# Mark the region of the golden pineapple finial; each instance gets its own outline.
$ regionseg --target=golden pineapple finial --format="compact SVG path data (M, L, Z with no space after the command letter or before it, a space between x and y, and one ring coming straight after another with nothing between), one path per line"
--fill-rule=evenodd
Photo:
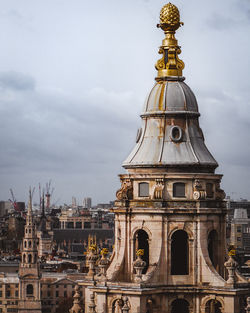
M175 37L175 31L183 24L180 20L180 16L178 8L174 4L169 3L164 5L160 13L160 24L156 25L163 30L165 34L165 38L162 43L162 45L159 50L159 53L164 55L161 59L157 61L156 66L157 71L158 69L158 75L157 80L161 80L165 77L178 77L182 76L182 71L184 68L184 62L178 58L178 54L180 54L181 50Z

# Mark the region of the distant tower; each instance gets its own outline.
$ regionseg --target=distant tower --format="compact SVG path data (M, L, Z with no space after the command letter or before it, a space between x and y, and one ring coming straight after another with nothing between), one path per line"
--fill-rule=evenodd
M29 199L28 210L26 219L25 232L22 245L21 254L21 261L19 267L20 292L19 297L18 309L18 313L41 313L40 282L40 272L38 260L37 241L36 231L35 224L33 220L32 211L32 201L31 190L29 194Z
M175 37L175 31L181 26L179 10L170 2L161 9L159 26L164 32L165 36L159 51L162 56L156 63L158 73L155 84L147 97L142 115L142 127L139 131L134 149L122 165L128 173L120 175L121 187L116 193L117 199L112 210L115 214L115 245L110 264L104 277L97 274L88 285L85 296L85 312L90 313L94 305L96 313L138 312L153 313L241 313L244 308L244 302L250 290L248 281L236 271L237 264L231 254L228 260L226 249L226 217L227 211L224 199L225 194L220 186L222 175L214 173L218 164L206 147L202 131L199 124L199 113L196 98L189 86L185 83L182 74L184 63L177 56L182 52Z
M75 208L77 207L76 201L76 197L73 197L72 195L72 207Z
M83 201L83 207L89 209L91 208L92 204L92 199L89 197L85 197Z

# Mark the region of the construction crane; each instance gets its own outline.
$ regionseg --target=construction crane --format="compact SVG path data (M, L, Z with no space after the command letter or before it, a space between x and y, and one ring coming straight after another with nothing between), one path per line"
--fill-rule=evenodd
M10 187L11 199L8 200L12 203L13 208L17 211L19 211L19 210L16 199L14 195L13 191Z
M50 179L48 183L46 183L46 195L45 193L46 201L46 208L49 209L50 207L50 200L54 191L54 188L51 189L51 181Z

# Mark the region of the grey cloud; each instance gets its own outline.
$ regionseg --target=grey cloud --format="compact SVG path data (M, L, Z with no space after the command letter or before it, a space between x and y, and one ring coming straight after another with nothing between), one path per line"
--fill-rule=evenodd
M75 175L73 179L81 173L81 177L86 179L78 189L86 188L95 178L97 172L106 179L111 180L111 174L114 180L112 184L117 184L116 177L123 160L128 152L127 146L132 146L135 131L133 127L136 122L136 116L132 117L123 105L124 97L128 103L134 103L133 96L126 93L118 94L110 93L104 90L87 93L79 99L67 97L56 94L48 94L36 90L27 94L22 99L19 92L13 93L11 102L8 98L8 106L3 98L0 102L0 108L4 117L1 127L5 131L0 133L0 138L2 150L0 157L0 168L2 177L9 175L17 175L21 178L16 179L16 184L20 185L20 179L24 179L36 173L38 182L47 173L52 179L59 176L63 179L68 176ZM106 186L106 198L112 199L112 194ZM64 201L72 196L66 192ZM12 114L17 110L19 114ZM113 172L116 167L117 173Z
M26 1L15 0L3 2L1 10L5 15L0 14L1 68L7 71L0 73L0 140L1 144L0 165L0 199L8 199L10 186L14 189L20 201L30 185L51 179L55 182L56 192L62 201L69 202L72 195L79 196L90 195L97 201L107 201L113 198L119 183L116 175L122 171L121 164L133 147L144 98L151 88L155 74L153 66L158 57L157 48L163 38L162 32L155 28L162 2L150 0L120 2L113 0L104 3L99 0L92 2L76 0L74 6L68 1ZM250 197L245 187L249 185L249 121L249 92L240 88L249 86L249 44L247 40L249 30L247 16L249 0L228 0L205 2L175 0L181 12L181 18L185 24L176 36L183 51L181 57L186 64L184 75L191 87L196 86L195 93L198 97L201 114L201 124L208 147L220 165L219 172L225 173L224 183L227 191L236 190L244 197ZM237 58L239 46L244 50L244 60ZM229 92L222 92L226 85ZM200 27L205 22L205 31ZM99 24L103 26L101 36ZM34 78L23 73L31 73ZM8 72L11 68L17 72Z
M34 78L28 75L18 72L10 71L6 71L8 72L0 72L0 89L5 90L5 89L18 90L33 90L35 87L35 82Z
M238 25L239 23L240 22L230 17L224 16L222 14L214 13L208 18L206 22L209 27L213 29L221 31L221 30L230 29Z

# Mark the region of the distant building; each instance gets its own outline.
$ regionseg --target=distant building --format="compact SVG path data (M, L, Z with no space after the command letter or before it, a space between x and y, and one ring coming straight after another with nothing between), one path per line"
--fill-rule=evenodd
M227 199L227 203L228 213L229 221L231 221L234 216L234 213L235 209L246 209L248 218L250 218L250 201L245 199L243 199L239 201L231 200L232 199Z
M0 201L0 217L7 215L13 208L12 203L9 201Z
M232 245L237 249L249 250L250 252L250 219L247 214L247 209L240 208L236 208L234 212L234 216L231 223L231 245Z
M89 197L85 197L83 200L83 207L89 209L91 208L92 204L92 199Z

